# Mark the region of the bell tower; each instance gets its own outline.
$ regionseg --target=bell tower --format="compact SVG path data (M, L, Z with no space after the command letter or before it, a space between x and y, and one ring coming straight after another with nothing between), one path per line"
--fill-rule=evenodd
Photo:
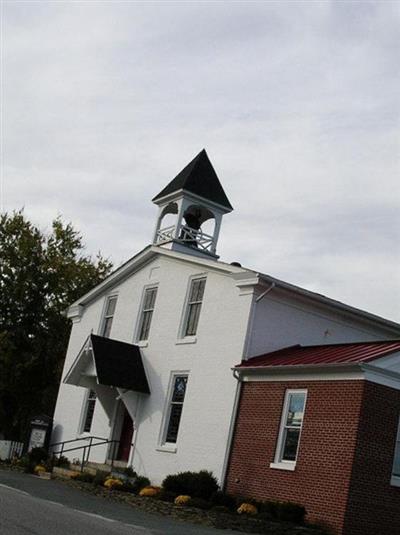
M151 200L159 207L156 227L153 241L155 245L186 253L202 256L211 257L217 259L216 248L223 215L233 210L204 148L163 190Z

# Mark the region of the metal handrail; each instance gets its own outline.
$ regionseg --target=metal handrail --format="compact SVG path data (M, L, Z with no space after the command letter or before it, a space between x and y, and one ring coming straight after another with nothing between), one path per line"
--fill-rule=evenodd
M109 444L113 444L112 448L111 463L111 471L113 468L115 459L116 449L117 444L119 447L120 440L112 439L106 439L102 437L90 436L65 441L51 444L50 447L51 448L55 446L61 445L61 449L58 451L52 451L53 459L57 454L61 457L63 453L74 451L82 449L83 451L81 463L81 472L83 472L84 466L89 460L91 448L101 445ZM83 440L89 440L89 444L66 449L64 448L65 444L82 441ZM93 443L93 440L99 440L102 442Z
M103 437L89 436L84 436L86 437L75 438L77 439L72 439L55 443L50 444L50 447L56 446L61 444L65 444L79 441L88 440L91 438L101 440L107 440L107 439Z

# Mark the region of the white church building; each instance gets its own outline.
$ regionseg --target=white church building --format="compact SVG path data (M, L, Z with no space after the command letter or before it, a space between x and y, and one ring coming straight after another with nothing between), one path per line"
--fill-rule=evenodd
M104 463L113 458L132 467L155 483L160 483L166 475L186 470L210 469L222 483L226 475L241 385L232 369L243 360L293 345L317 345L400 338L400 325L238 264L219 261L217 246L223 217L233 210L204 149L152 200L159 207L152 243L117 269L101 283L70 306L68 316L72 322L72 329L54 416L53 443L67 441L69 447L88 443L90 437L104 438L104 444L91 448L90 461ZM81 450L64 453L72 459L81 456Z

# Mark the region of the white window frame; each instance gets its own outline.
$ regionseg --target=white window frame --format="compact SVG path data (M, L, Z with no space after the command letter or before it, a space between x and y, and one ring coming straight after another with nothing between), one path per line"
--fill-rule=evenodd
M141 346L148 346L148 341L149 335L145 341L139 339L141 328L142 328L144 308L146 293L149 290L156 289L156 294L152 316L149 329L149 334L150 334L151 325L153 321L155 306L158 294L158 283L152 284L147 285L143 288L140 305L139 312L136 323L134 338L134 342Z
M288 470L295 470L297 460L300 447L301 438L301 434L304 422L307 398L307 389L286 389L283 407L281 415L280 425L275 455L274 462L270 464L270 468L274 468ZM297 446L296 457L295 461L285 460L282 459L284 446L284 440L286 424L287 420L291 394L304 394L303 416L299 431L299 438Z
M170 419L172 404L172 399L175 382L176 377L186 377L187 381L186 384L185 397L182 403L182 409L178 432L179 437L179 430L181 427L182 422L183 408L185 401L187 392L187 388L189 380L189 370L183 370L181 371L173 371L170 376L167 394L165 402L159 437L157 450L172 453L177 453L178 436L176 442L167 442L166 439Z
M391 485L394 486L400 487L400 474L394 474L394 468L396 456L400 456L400 416L399 418L397 431L395 445L393 456L393 461L391 479Z
M207 273L200 273L202 274L197 274L190 277L187 289L182 317L179 332L178 339L178 343L192 343L196 342L200 320L202 305L203 307L207 281ZM205 285L203 294L201 304L199 315L197 322L196 329L196 333L191 335L186 334L187 327L187 323L189 318L189 312L191 303L190 300L190 296L193 283L198 280L205 280Z
M112 317L114 322L114 320L115 314L118 301L118 294L116 293L112 293L114 294L107 295L104 301L103 309L102 314L101 320L99 328L99 335L104 337L104 331L106 320L107 318ZM112 316L108 316L107 313L108 304L111 299L115 299L116 300L114 312ZM111 334L112 326L111 324L110 334Z
M96 408L97 398L97 394L93 388L87 388L84 396L84 400L82 406L81 416L79 426L78 435L90 435L93 425L94 415ZM91 423L90 431L85 431L84 428L86 423L87 415L89 407L89 402L91 401L90 394L92 390L96 396L93 411L93 415Z

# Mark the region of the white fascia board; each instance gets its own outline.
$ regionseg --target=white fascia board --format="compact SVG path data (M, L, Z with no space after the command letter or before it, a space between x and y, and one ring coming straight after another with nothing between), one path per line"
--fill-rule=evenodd
M67 316L73 313L79 306L83 306L85 305L94 299L99 295L106 291L135 271L145 263L149 262L155 254L151 252L152 246L148 246L145 248L114 271L100 283L69 306L67 310Z
M278 381L327 380L362 379L364 375L359 364L350 363L346 364L341 364L319 365L306 365L255 367L237 368L233 368L234 372L243 382Z
M96 365L93 357L93 353L91 345L90 334L86 339L84 343L73 362L70 368L66 374L62 382L66 384L79 385L79 379L82 374L82 369L87 363L87 359L85 358L89 353L93 360L94 368L97 377ZM85 360L85 362L81 361Z
M382 368L368 363L338 363L340 364L320 365L275 366L260 368L262 367L244 368L233 368L238 379L244 382L263 382L308 381L365 380L395 389L400 391L400 371L396 371Z
M366 380L385 386L398 390L400 390L400 373L394 370L381 368L375 365L364 363L360 366L364 373Z
M162 197L152 202L158 206L167 202L173 202L183 196L184 194L186 198L193 200L196 203L206 204L225 214L232 212L233 209L230 209L215 202L183 189L181 189L176 191Z
M203 266L215 271L220 271L230 275L243 272L248 272L245 269L226 263L168 250L154 245L149 245L117 269L112 273L98 285L72 304L67 310L67 317L72 318L76 316L79 310L79 318L82 314L83 307L130 276L159 255L179 261Z

